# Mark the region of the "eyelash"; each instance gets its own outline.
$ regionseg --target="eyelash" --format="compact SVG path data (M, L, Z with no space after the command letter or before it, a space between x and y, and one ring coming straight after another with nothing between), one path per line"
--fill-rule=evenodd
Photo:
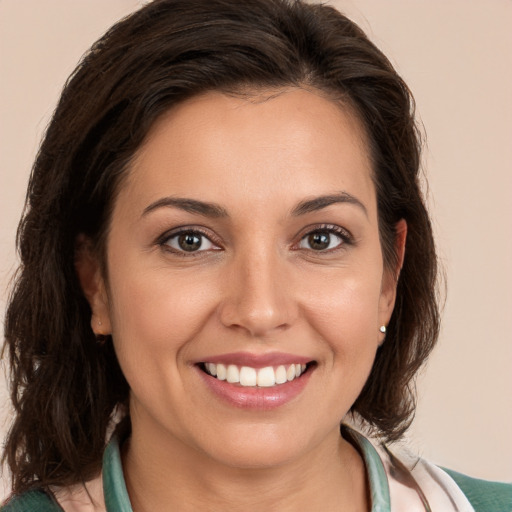
M321 250L307 249L316 254L330 254L342 250L347 246L354 245L354 239L351 233L347 230L339 226L331 224L321 224L323 225L316 226L312 229L307 228L306 232L300 236L300 241L299 243L311 235L319 233L327 233L331 236L333 234L341 240L341 241L336 247L325 250Z
M205 238L214 245L219 246L221 244L215 240L209 232L197 227L192 227L188 228L180 228L179 230L165 233L157 240L157 244L167 251L179 256L186 257L197 257L210 250L201 250L188 252L183 250L178 250L169 246L169 241L183 235L194 235ZM310 229L300 236L299 243L311 235L318 233L325 233L337 236L341 241L335 248L324 250L305 249L317 254L329 254L341 250L347 245L353 245L354 241L353 237L347 230L336 225L328 224L324 224ZM294 250L301 250L299 248ZM220 249L213 249L215 251Z
M214 245L220 245L219 242L215 241L210 233L198 227L192 227L190 228L181 228L176 231L168 232L163 235L157 240L157 244L161 246L165 250L172 253L172 254L184 257L197 257L203 255L201 253L208 252L204 250L187 252L187 251L175 249L169 246L169 241L182 235L194 235L205 238Z

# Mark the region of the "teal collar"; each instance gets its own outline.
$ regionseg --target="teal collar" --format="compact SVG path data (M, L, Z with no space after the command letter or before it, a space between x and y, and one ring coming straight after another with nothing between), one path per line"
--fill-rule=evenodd
M103 458L103 466L102 473L104 498L107 512L133 512L129 498L123 474L120 450L119 443L117 437L113 437L106 447Z
M390 512L390 497L387 476L381 460L373 445L363 436L354 430L343 427L343 432L347 433L363 457L368 477L372 505L371 512ZM129 498L123 474L119 444L118 440L114 436L107 446L103 458L103 482L104 496L107 512L133 512Z
M373 445L360 433L345 426L342 426L342 430L345 435L350 438L355 446L359 451L363 459L369 484L371 503L371 512L391 512L390 495L387 475L381 459Z

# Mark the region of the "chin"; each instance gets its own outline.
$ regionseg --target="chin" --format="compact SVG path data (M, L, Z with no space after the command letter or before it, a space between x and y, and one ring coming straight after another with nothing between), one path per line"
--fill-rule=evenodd
M301 449L298 447L275 446L267 442L263 444L255 444L239 445L230 447L226 447L209 455L222 465L242 470L266 470L279 467L291 462L300 455Z
M306 455L310 447L316 444L314 435L308 436L303 432L296 432L295 429L283 428L284 426L263 424L258 425L250 424L236 427L236 433L226 432L222 435L216 436L215 441L210 444L205 451L210 458L225 466L240 469L269 469L279 467L300 459Z

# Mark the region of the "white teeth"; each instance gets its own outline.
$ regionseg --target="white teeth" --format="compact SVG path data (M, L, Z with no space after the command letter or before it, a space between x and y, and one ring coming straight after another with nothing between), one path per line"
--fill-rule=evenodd
M257 385L260 387L270 387L274 386L276 382L274 369L271 367L265 367L258 370L257 381Z
M237 366L235 365L229 365L227 368L226 378L227 382L232 383L239 383L240 381L239 371Z
M275 374L275 380L276 384L282 384L286 382L287 380L287 373L285 367L281 365L276 369Z
M306 369L306 364L292 364L288 366L280 365L275 368L271 366L258 369L246 366L239 367L235 365L228 365L211 363L207 362L203 366L209 374L219 380L225 380L230 383L237 384L238 382L241 386L248 387L271 387L289 382L300 376Z
M240 370L240 384L243 386L256 386L257 382L257 371L253 368L244 366Z
M216 376L218 380L226 380L226 369L225 365L221 364L214 365L213 363L213 366L216 366ZM213 376L214 374L215 373L210 371L210 372Z

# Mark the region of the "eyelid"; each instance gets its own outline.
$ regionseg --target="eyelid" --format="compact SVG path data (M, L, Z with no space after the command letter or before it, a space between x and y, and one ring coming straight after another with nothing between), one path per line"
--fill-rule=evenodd
M180 256L188 256L192 257L201 255L211 251L221 250L221 245L220 240L210 231L200 226L196 226L180 226L167 231L158 237L155 243L167 251ZM170 239L186 233L196 234L204 237L210 241L213 245L217 247L216 249L212 249L193 251L189 252L185 251L177 250L169 246L167 243Z
M342 243L338 246L334 248L321 251L316 251L312 249L304 249L319 254L326 254L334 252L341 249L346 245L353 245L355 242L353 235L347 229L335 224L322 224L308 226L301 231L298 236L300 241L296 245L310 235L317 232L327 232L335 235L342 239ZM296 250L302 250L298 246Z
M209 230L200 226L192 225L190 226L180 226L169 230L165 232L156 239L155 244L174 254L182 256L198 256L211 251L212 249L187 252L174 249L170 247L167 243L170 239L185 233L191 233L201 235L208 239L211 243L217 247L214 251L222 249L222 243L217 236ZM321 224L311 225L302 229L298 235L299 239L298 243L294 244L293 250L301 250L298 244L306 237L316 232L329 232L341 238L342 242L335 248L322 251L308 250L320 254L334 252L341 249L346 245L353 245L355 242L353 235L347 229L335 224L328 224L325 223Z

